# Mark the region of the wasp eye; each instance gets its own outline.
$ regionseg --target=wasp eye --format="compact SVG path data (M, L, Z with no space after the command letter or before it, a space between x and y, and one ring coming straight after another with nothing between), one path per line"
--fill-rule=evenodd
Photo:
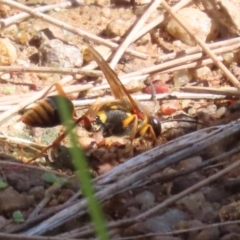
M157 135L155 136L159 136L161 133L161 124L158 118L151 116L149 120L150 120L149 122L153 129L155 134Z

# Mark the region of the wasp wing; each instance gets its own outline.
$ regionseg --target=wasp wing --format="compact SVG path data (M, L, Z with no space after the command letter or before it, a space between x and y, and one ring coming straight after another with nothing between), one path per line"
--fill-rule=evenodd
M112 93L116 99L122 100L126 102L129 106L130 105L133 110L133 111L139 118L143 118L145 116L139 108L137 104L131 96L127 91L126 89L119 79L117 75L111 68L101 55L93 48L89 45L88 49L91 53L92 54L94 59L97 63L99 67L100 67L106 78L110 86Z

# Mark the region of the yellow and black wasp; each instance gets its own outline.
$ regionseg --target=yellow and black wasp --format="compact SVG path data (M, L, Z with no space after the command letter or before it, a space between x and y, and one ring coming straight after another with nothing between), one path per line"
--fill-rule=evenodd
M30 109L19 119L26 124L35 127L51 127L61 125L60 110L57 99L62 98L70 109L72 114L72 118L75 123L75 127L79 122L86 130L95 132L101 130L104 137L115 135L121 135L126 132L129 132L131 141L138 136L149 138L154 144L161 133L161 122L157 117L149 115L142 111L138 105L128 92L119 79L117 75L99 53L93 48L89 46L87 50L93 57L104 74L110 86L110 88L115 100L110 102L98 101L92 105L84 115L77 119L74 107L70 99L68 99L62 88L59 84L55 84L59 95L51 96L43 99L36 103L34 107ZM66 136L66 132L59 136L52 144L48 146L35 156L33 160L43 155L51 147L59 145L62 140Z
M96 50L90 47L88 49L99 66L104 74L110 86L112 93L116 100L111 102L99 104L99 106L97 107L93 105L92 107L95 111L91 111L91 106L88 113L92 116L96 116L93 123L94 129L102 129L104 137L115 135L120 135L127 130L131 131L130 132L130 140L132 140L138 136L148 136L155 143L158 137L161 133L161 124L158 118L148 115L140 109L138 105L128 92L124 86L119 79L116 73L112 70L108 64L103 58Z

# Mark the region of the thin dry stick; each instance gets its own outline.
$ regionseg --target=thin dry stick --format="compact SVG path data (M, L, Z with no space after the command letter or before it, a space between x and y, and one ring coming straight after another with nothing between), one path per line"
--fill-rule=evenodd
M8 166L6 167L11 168L11 166L15 167L31 169L34 171L36 171L47 172L52 173L58 176L65 177L67 178L69 176L67 176L63 173L55 171L50 169L44 168L38 166L27 164L15 162L3 160L0 160L0 165L2 169L4 166ZM0 153L1 159L3 158L1 154Z
M66 23L61 21L42 13L38 12L35 11L28 7L14 1L10 0L1 0L2 4L6 4L7 5L18 9L28 13L29 14L33 16L41 19L49 23L57 26L68 31L83 37L88 40L91 40L98 43L102 44L114 49L118 47L118 44L112 42L96 36L85 31L74 27ZM147 55L127 48L126 52L132 55L140 58L145 59L147 58Z
M240 84L238 80L235 77L226 67L222 62L218 61L217 57L210 49L194 32L190 27L184 24L184 23L178 16L165 1L166 0L163 0L161 4L184 29L187 33L191 35L194 39L202 48L219 68L222 70L226 77L230 80L233 85L239 89L240 89Z
M186 68L186 66L193 68L193 67L197 67L201 66L205 64L208 64L213 62L212 58L211 60L204 58L203 60L202 58L204 54L201 50L200 52L193 54L181 57L162 63L140 70L123 75L120 76L121 79L134 77L138 76L142 76L144 74L150 74L154 72L157 72L166 73ZM231 52L236 51L239 49L240 45L240 38L230 46L226 43L223 44L224 46L220 48L216 48L214 47L212 51L218 54L230 51ZM168 55L164 55L166 59L170 58L171 59L172 58L172 54L166 54ZM219 56L217 57L218 61L223 61L223 57ZM182 67L185 62L192 62L194 63L191 63L187 64ZM193 62L194 60L195 61L198 60L197 62Z
M123 76L128 78L136 76L143 74L150 74L156 72L162 71L173 67L175 66L179 66L179 65L188 61L195 61L202 57L203 53L198 53L188 56L186 56L179 58L166 62L156 65L150 66L150 67L126 74ZM220 59L221 61L222 57L217 57L218 61Z
M180 66L168 68L166 70L162 70L159 72L157 73L160 74L167 73L176 71L184 69L193 68L197 68L208 65L208 64L212 64L213 62L213 60L209 58L205 58L207 59L199 59L193 62L188 64L184 64ZM223 61L223 58L219 56L217 57L219 61Z
M202 52L202 51L201 47L197 46L180 52L176 52L168 54L163 54L165 55L159 56L159 57L156 61L156 63L161 63L168 60L176 58L179 54L184 54L188 55L200 52ZM226 47L231 47L232 45L239 44L240 42L240 38L239 37L235 38L228 40L221 41L209 44L206 45L212 50L218 48L223 49L221 48L228 46Z
M138 32L135 37L134 36L131 43L135 42L137 40L148 32L152 29L160 24L164 20L164 16L162 15L160 15L150 23L144 26L143 29ZM185 6L192 2L191 0L182 0L172 7L172 10L177 11L184 7Z
M240 222L240 220L235 220L233 221L229 221L217 223L210 224L199 227L189 228L180 230L170 231L172 232L167 232L161 233L163 232L156 233L152 233L130 237L117 238L113 240L132 240L144 238L144 239L155 236L163 236L176 235L193 232L199 232L199 231L211 228L217 228L222 226L239 224Z
M174 92L161 94L156 94L156 98L159 99L163 100L166 99L193 99L197 100L202 99L226 99L226 95L221 94L217 92L215 93L217 94L199 93L187 93L175 91ZM75 107L80 106L85 106L93 104L96 100L97 99L84 99L82 100L74 100L73 102ZM150 101L152 97L151 96L150 94L135 94L137 95L132 95L133 98L138 101ZM233 97L240 98L240 93L236 91L227 94L227 90L226 93L230 100ZM110 97L105 100L107 101L111 101L115 99L112 97Z
M235 169L239 167L240 165L240 158L239 160L235 162L229 166L222 170L201 181L189 188L183 191L182 192L171 197L160 204L141 214L136 217L136 221L143 221L145 220L160 210L170 205L184 197L194 192L207 185L221 177Z
M160 211L160 210L165 208L171 205L177 201L190 194L196 191L214 181L233 170L238 167L240 166L240 159L229 166L215 174L201 181L189 188L185 190L180 193L173 196L154 207L137 216L136 217L118 221L114 222L109 222L107 225L108 229L119 227L127 226L131 225L135 223L144 221L148 218ZM69 237L83 237L88 234L90 234L94 232L94 228L90 228L84 232L80 232L79 234L73 234Z
M36 92L31 92L31 93L15 95L1 97L0 100L0 106L3 106L9 104L9 105L19 103L19 101L23 100L36 94ZM94 87L93 86L91 83L87 83L89 84L81 85L82 84L74 85L70 85L62 88L66 94L69 94L88 90ZM50 93L47 95L49 96L55 95L59 94L55 91L54 91Z
M184 91L190 92L205 93L216 94L228 96L240 96L239 91L235 89L227 87L216 88L212 87L205 87L191 86L188 86L184 87L179 88Z
M38 204L28 217L28 218L25 223L27 224L28 223L34 218L36 218L42 210L48 203L51 199L53 195L54 194L61 189L61 188L63 184L55 183L49 187L45 192L45 196L44 197Z
M199 67L205 65L203 64L208 64L213 62L213 60L211 59L201 59L203 55L202 51L201 53L197 53L187 56L182 57L175 59L156 65L150 66L150 67L123 75L121 78L129 78L140 75L145 74L150 74L155 72L166 73L186 68L186 66L191 67ZM220 53L237 50L239 47L240 43L238 43L234 45L229 47L227 46L222 48L214 49L213 50L214 53ZM187 62L190 62L195 61L195 62L187 64L185 64L183 68L180 64ZM223 57L217 56L218 61L223 61ZM175 66L177 67L172 67Z
M25 13L21 13L14 15L5 19L0 19L0 25L2 29L7 27L13 24L23 20L30 16L29 14ZM72 1L65 1L67 2L63 2L56 4L48 5L39 7L32 9L35 11L43 12L51 10L57 8L61 8L70 7L72 5Z
M198 100L201 99L209 99L214 100L219 99L224 99L228 98L229 99L236 98L240 98L240 93L236 91L237 90L228 92L226 89L225 91L222 91L226 94L219 94L221 93L216 91L216 93L215 94L201 93L187 93L176 91L169 93L160 94L156 94L156 98L161 100L174 98L175 99L183 100L186 99ZM92 105L95 101L96 103L96 98L92 99L73 100L72 102L75 107L80 107ZM132 96L135 100L142 101L149 101L152 99L151 95L147 94L138 94ZM12 105L0 105L0 111L5 111L10 109L14 106ZM113 101L114 99L111 95L104 100L109 101Z
M32 236L28 236L20 234L14 234L0 233L0 240L77 240L75 239L71 239L67 237L67 238L51 237Z
M26 72L45 73L51 73L70 74L80 74L82 75L95 77L98 76L102 76L102 72L97 70L80 69L76 68L66 68L58 67L60 68L52 67L31 67L13 66L0 66L0 72Z
M135 26L134 26L132 30L129 34L123 41L120 45L110 63L110 66L114 69L119 60L122 56L125 51L131 43L133 38L143 25L150 16L153 11L158 7L161 2L161 0L154 0L152 3L142 16L137 22Z
M240 147L239 147L232 149L232 150L216 156L207 160L205 160L202 164L198 165L195 167L193 167L185 169L175 172L167 174L149 176L151 177L145 181L147 182L145 184L159 183L168 182L176 178L178 178L200 170L214 164L223 160L229 159L231 157L235 154L239 153L240 151Z
M198 131L198 142L195 144L193 144L194 141L189 142L189 138L196 138L196 134L192 134L188 135L188 140L184 137L185 141L177 141L179 151L175 154L167 154L166 149L158 148L151 149L151 155L150 151L143 154L139 158L139 156L133 158L123 165L125 169L130 163L139 163L144 160L144 156L148 158L148 165L141 169L135 172L133 172L129 169L131 173L128 177L121 177L114 183L104 188L96 194L96 196L100 202L114 195L114 192L118 191L132 184L138 180L136 179L141 179L150 175L157 171L177 162L196 153L196 151L200 151L204 149L209 146L209 143L213 144L221 139L225 138L231 135L240 129L239 120L233 124L216 128L216 130L208 133L208 137L206 141L206 129L204 132L205 133L200 136ZM62 224L68 220L74 217L83 215L86 211L85 207L86 202L87 201L83 200L77 203L70 208L65 211L60 212L51 218L42 223L35 227L27 231L28 234L41 234L45 232L48 228L52 228L58 226ZM108 182L111 178L111 172L103 175L104 179ZM176 150L176 148L173 148L172 144L167 144L164 146L169 147L170 152ZM116 169L120 170L122 167L121 165L115 168L114 174L115 178L117 173ZM188 144L192 149L186 148L188 147L183 148L183 144ZM161 150L164 157L161 159L160 155ZM153 151L156 151L157 155L154 155ZM159 160L159 157L162 161L154 161L157 159Z

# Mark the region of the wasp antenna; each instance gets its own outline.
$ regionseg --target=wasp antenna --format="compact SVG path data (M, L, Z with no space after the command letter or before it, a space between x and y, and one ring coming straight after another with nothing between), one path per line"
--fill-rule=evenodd
M204 123L196 120L192 120L180 119L170 119L162 121L161 122L161 123L170 122L176 121L181 122L185 122L194 123L198 124L205 125Z

